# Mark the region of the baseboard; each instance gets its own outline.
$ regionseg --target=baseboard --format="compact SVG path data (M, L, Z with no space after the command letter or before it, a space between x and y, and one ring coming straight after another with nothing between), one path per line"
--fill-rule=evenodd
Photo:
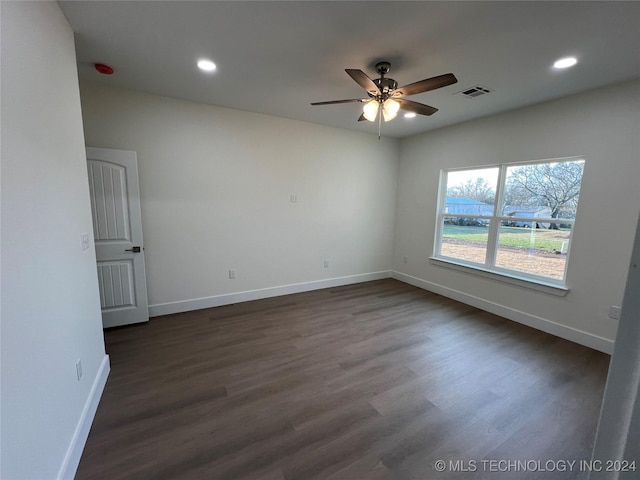
M515 309L508 307L447 287L393 270L392 278L432 292L497 315L559 337L608 354L613 352L614 341L601 337L540 317Z
M80 419L77 425L66 455L58 475L58 479L68 479L72 480L75 476L90 429L97 410L98 405L104 389L110 369L109 355L105 355L102 361L81 415Z
M273 297L316 290L320 289L359 283L392 277L391 271L375 272L320 280L253 290L175 302L149 305L149 316L152 317L190 311Z

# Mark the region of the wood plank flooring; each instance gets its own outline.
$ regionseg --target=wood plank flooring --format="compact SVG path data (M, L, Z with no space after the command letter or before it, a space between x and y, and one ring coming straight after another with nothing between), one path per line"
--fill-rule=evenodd
M586 472L491 471L485 460L589 460L609 361L609 356L390 279L156 318L143 325L106 330L105 338L112 368L80 465L76 479L249 479L253 480L466 479L586 478ZM439 459L468 467L476 461L476 472L436 471L434 461Z

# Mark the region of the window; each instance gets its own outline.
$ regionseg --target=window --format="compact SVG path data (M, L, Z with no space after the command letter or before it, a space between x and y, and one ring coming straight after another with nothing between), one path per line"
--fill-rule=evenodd
M460 170L443 170L441 177L434 258L478 268L496 273L560 285L564 284L584 165L584 160L574 158L522 164L509 164Z

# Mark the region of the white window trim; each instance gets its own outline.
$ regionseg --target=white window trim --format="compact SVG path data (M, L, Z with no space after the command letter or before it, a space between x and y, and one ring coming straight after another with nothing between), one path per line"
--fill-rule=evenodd
M496 256L498 251L498 232L503 220L511 220L510 216L498 215L498 209L502 202L507 168L515 166L584 160L584 156L569 157L522 162L454 168L441 170L437 204L437 209L433 256L429 257L432 264L512 284L560 296L565 296L569 290L566 285L567 273L569 262L570 246L566 258L563 279L555 279L551 277L541 276L511 269L505 269L495 265ZM448 172L486 169L488 168L499 168L499 175L495 202L492 216L482 215L456 214L446 213L443 203L446 199L447 183L446 179ZM444 217L474 218L490 220L487 243L487 252L484 265L462 259L441 255L441 245L443 222ZM551 219L544 218L521 218L517 220L546 223ZM552 219L556 223L562 223L574 225L575 219ZM570 233L569 242L571 246L574 228Z
M429 257L431 264L450 269L487 278L509 284L563 297L567 295L569 289L566 285L562 285L513 274L511 270L507 271L489 270L475 264L465 264L448 257Z

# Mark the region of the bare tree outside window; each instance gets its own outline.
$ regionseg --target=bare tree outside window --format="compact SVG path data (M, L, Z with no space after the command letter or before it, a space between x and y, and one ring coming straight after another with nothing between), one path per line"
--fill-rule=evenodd
M536 206L547 207L550 213L549 217L553 219L561 218L574 220L577 207L584 166L584 160L553 163L545 163L511 167L507 167L507 175L505 184L504 205L523 206ZM550 223L548 228L555 229L559 228L557 223Z
M447 196L453 198L467 198L479 201L488 204L493 204L495 200L495 187L491 186L487 179L482 177L472 178L468 179L463 183L449 187L447 190Z

